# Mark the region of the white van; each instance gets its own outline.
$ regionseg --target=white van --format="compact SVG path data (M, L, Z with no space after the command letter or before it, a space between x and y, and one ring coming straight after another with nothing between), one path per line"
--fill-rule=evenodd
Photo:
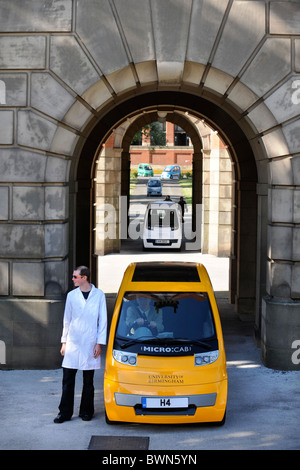
M143 245L144 249L151 248L159 248L163 249L168 248L180 249L182 241L182 233L181 210L179 205L171 201L155 201L148 204L145 214L143 232Z

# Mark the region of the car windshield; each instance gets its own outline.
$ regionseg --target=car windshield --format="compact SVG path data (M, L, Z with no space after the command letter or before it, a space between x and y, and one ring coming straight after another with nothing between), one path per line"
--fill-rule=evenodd
M150 209L148 215L148 229L156 227L170 227L176 230L179 228L179 222L178 217L176 211L168 208L157 208L153 209Z
M167 172L171 171L172 167L171 166L167 166L164 170L166 172Z
M205 345L209 339L216 338L216 334L214 322L209 300L207 293L196 292L128 292L124 295L119 317L116 336L119 340L123 340L122 347L139 342L164 342L164 344L174 344L174 342L185 343L189 343Z
M148 186L151 187L160 187L161 184L159 180L149 180L148 182Z
M149 165L145 165L144 168L146 170L150 170L153 168Z

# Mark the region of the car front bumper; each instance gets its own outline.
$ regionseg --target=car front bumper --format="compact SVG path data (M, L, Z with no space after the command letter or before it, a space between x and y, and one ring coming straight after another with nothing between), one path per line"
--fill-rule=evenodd
M213 422L221 422L225 415L227 399L227 380L223 380L219 382L208 384L189 386L173 386L165 387L141 386L129 384L121 384L105 379L104 384L104 398L107 418L111 421L117 421L141 423L163 423L167 424L174 423L190 423ZM159 398L163 405L156 408L144 406L145 399L154 397ZM184 398L188 405L183 407L177 407L173 405L168 405L168 398Z

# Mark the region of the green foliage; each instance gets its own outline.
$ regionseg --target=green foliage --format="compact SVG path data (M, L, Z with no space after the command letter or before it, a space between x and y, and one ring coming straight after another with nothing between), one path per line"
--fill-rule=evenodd
M187 203L188 204L192 204L192 178L184 178L179 180L180 184L180 185L185 199Z
M158 146L162 147L166 145L166 137L161 125L159 122L153 122L149 124L151 125L147 125L139 130L137 132L134 136L132 140L131 145L141 145L142 141L142 137L144 136L148 139L150 135L150 140L151 146Z

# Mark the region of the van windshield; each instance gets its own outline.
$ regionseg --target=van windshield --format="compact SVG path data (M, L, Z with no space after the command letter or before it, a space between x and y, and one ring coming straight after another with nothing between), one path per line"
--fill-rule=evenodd
M167 208L159 208L149 209L148 216L148 229L156 227L170 227L176 230L179 228L179 222L176 210L174 210Z
M183 350L188 352L192 350L190 346L194 346L193 350L211 350L216 347L216 332L208 295L200 292L127 292L123 298L116 334L116 338L121 348L134 346L136 351L142 351L135 347L146 343L169 345L179 344L189 345L190 349Z
M149 180L148 182L148 186L151 187L160 187L161 185L161 184L160 180L156 179L157 180Z

